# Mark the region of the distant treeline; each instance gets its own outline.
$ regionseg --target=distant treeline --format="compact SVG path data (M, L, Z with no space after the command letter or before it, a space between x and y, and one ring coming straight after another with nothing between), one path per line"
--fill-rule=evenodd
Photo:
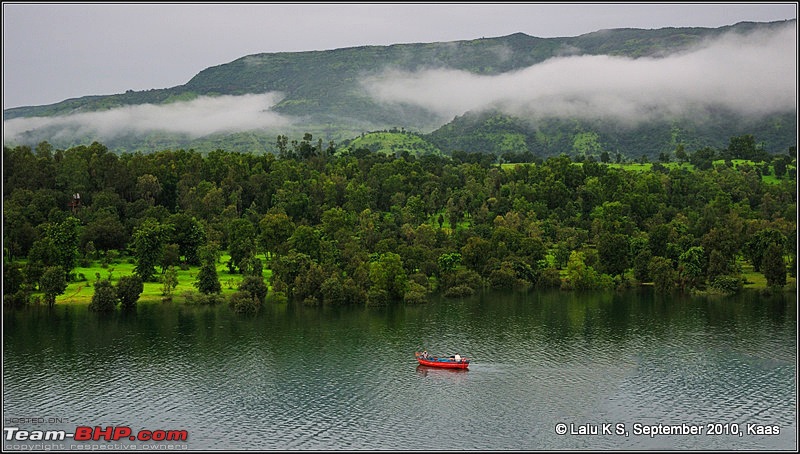
M565 155L514 165L501 165L484 153L455 153L451 156L401 154L393 157L360 149L341 151L308 135L297 143L278 136L279 154L247 154L218 150L205 154L187 150L116 154L100 143L60 150L44 142L35 147L3 147L4 303L24 305L32 293L42 292L51 304L80 260L126 255L136 262L135 281L117 285L116 299L135 304L139 283L165 279L163 270L180 265L201 267L196 286L200 294L219 294L218 276L208 268L222 250L230 254L229 271L247 276L235 298L257 307L267 295L261 267L271 269L270 292L293 300L318 305L424 303L431 291L450 296L467 295L485 288L530 290L540 288L603 289L653 283L659 292L682 291L736 292L743 287L743 264L764 275L770 287L783 287L796 269L796 155L759 155L752 136L733 137L727 150L676 150L675 162L667 157L647 171L628 171L605 163L611 156L577 162ZM768 159L731 164L731 159Z

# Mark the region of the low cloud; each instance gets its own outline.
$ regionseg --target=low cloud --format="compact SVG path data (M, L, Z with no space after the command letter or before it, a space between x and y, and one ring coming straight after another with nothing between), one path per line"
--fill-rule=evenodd
M509 113L533 118L558 117L593 119L613 119L630 124L659 117L700 113L707 109L723 108L746 115L760 115L797 110L797 45L796 22L769 33L731 34L703 43L689 51L658 58L628 58L603 55L557 57L518 71L494 76L482 76L463 71L435 69L414 72L387 70L381 75L364 80L362 84L373 98L382 102L417 105L438 114L444 122L470 111L499 109Z
M122 107L104 111L80 113L65 116L21 118L4 121L4 142L12 141L29 131L44 129L55 131L59 134L96 136L100 139L111 139L121 135L155 132L178 133L194 138L221 132L236 132L282 128L290 124L289 119L269 110L283 97L277 93L235 96L202 97L189 101L160 105L146 104Z

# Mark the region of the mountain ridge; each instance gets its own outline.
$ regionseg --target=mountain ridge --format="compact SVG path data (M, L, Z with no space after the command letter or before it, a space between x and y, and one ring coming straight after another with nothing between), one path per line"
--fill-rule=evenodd
M362 85L365 77L379 77L389 67L410 73L423 70L448 69L479 77L495 76L519 71L558 56L608 55L629 58L658 58L679 53L702 41L729 33L747 33L756 30L772 30L797 20L769 22L745 22L717 28L687 27L671 27L656 29L634 29L628 28L601 30L573 37L540 38L519 32L504 36L431 43L403 43L384 46L356 46L331 50L250 54L200 71L184 84L169 88L134 91L111 95L91 95L48 105L20 107L4 110L4 121L35 117L54 117L144 105L168 106L177 102L187 102L207 97L236 96L280 92L281 98L268 110L292 119L292 125L261 131L237 131L231 136L259 138L258 143L279 133L300 137L307 132L326 140L342 141L365 132L398 127L431 136L438 134L439 143L443 143L441 129L467 112L443 120L443 115L423 106L409 103L381 103L365 92ZM122 151L156 151L159 146L205 149L209 141L220 144L220 133L199 137L153 131L107 139L85 132L53 145L64 147L98 140ZM52 127L26 131L19 142L32 144L66 131ZM727 138L722 130L714 143L724 142ZM786 114L772 119L786 124ZM255 152L274 152L266 147ZM792 141L784 138L780 146Z

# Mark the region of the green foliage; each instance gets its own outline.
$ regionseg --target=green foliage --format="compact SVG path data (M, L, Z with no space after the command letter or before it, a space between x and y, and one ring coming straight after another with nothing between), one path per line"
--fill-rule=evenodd
M171 241L179 246L179 254L185 257L186 262L191 265L199 265L201 262L198 253L198 248L206 243L207 239L205 228L196 218L185 213L177 213L169 217L168 221L173 227Z
M650 261L648 270L654 284L655 290L660 293L667 293L673 290L676 285L677 273L673 268L671 261L665 257L655 256Z
M138 300L144 289L143 283L141 279L138 275L132 275L128 276L123 276L119 278L116 288L117 295L121 303L122 309L129 309L135 307Z
M374 290L390 300L401 300L404 296L408 287L408 280L406 272L402 264L402 260L399 254L389 252L381 254L376 261L371 262L369 266L369 277L372 283L371 291ZM383 296L381 296L381 301L383 301Z
M408 304L423 304L428 302L427 298L428 292L426 288L422 285L413 281L408 282L408 287L403 297L403 301Z
M782 287L786 285L787 277L786 264L783 255L783 247L777 243L771 243L764 253L762 260L761 268L767 281L767 285L771 287Z
M44 298L45 302L49 307L53 307L57 295L63 294L67 287L67 283L65 277L64 269L59 266L54 266L52 267L48 267L41 276L39 283L40 290L44 293Z
M233 219L228 225L228 250L231 258L229 264L229 268L233 271L234 267L239 268L239 272L243 272L243 263L255 255L256 251L256 230L252 223L246 218Z
M599 257L601 271L610 275L622 275L629 266L629 237L626 235L606 232L601 235L598 241L597 250Z
M141 300L157 300L176 292L179 300L220 302L239 289L262 301L263 285L242 281L246 276L269 277L272 290L265 294L313 305L421 303L431 290L452 296L472 294L486 287L523 289L552 287L598 289L625 286L630 272L642 283L653 282L660 291L712 288L718 277L740 274L740 266L748 267L747 285L759 287L781 279L749 271L750 264L765 272L764 253L771 244L781 247L786 260L796 264L796 184L788 176L768 185L760 174L765 164L736 161L705 170L668 162L661 168L598 163L589 157L579 163L563 155L529 163L495 165L482 154L460 153L452 157L429 155L392 157L364 151L295 159L215 150L206 156L185 150L115 156L96 144L69 150L68 166L83 169L74 183L88 189L74 217L82 251L104 238L99 232L112 225L120 231L118 249L95 249L94 257L101 262L91 269L93 258L83 256L63 301L89 301L85 276L123 276L155 264L166 266L160 282L145 282ZM44 182L19 177L13 165L4 172L4 214L12 220L5 263L17 263L5 278L15 292L4 300L17 305L42 295L37 286L47 267L59 264L53 226L69 226L72 210L59 202L70 195L55 188L57 178L43 174ZM61 150L33 161L27 150L5 148L7 157L30 173L42 166L69 182ZM238 273L227 276L223 288L216 273L228 256L220 252L219 245L231 246ZM148 201L138 196L136 187L141 175L153 175L162 187ZM311 140L296 144L287 139L286 149L312 153L302 147L321 148ZM186 263L193 249L201 266ZM172 272L181 277L182 284L169 284ZM11 262L12 253L27 252L18 262ZM185 294L193 284L200 293ZM104 224L88 237L84 232Z
M486 285L485 281L478 273L473 270L467 269L459 269L453 272L445 274L441 278L440 286L443 291L444 296L449 297L461 297L471 295L483 289Z
M419 135L403 132L372 132L360 136L350 141L344 141L341 147L352 153L358 150L366 149L373 153L379 153L394 156L400 156L406 154L413 156L429 154L441 155L441 151Z
M457 253L447 253L439 256L438 260L437 260L440 272L445 273L451 272L457 269L461 265L462 259L461 254Z
M706 273L706 259L704 249L699 246L693 246L679 256L678 267L679 274L684 289L700 288L705 281Z
M641 282L650 282L649 265L653 256L649 248L642 248L634 258L633 265L634 277Z
M755 271L761 271L761 267L767 250L773 245L777 245L782 251L786 243L786 238L784 234L775 228L768 227L759 231L748 240L744 245L742 249L743 253L754 266Z
M63 221L44 224L45 237L41 240L34 243L34 250L33 254L36 260L40 261L46 266L60 266L64 272L68 275L76 265L79 255L78 250L79 241L78 230L80 223L78 219L72 216L67 216ZM44 252L42 249L48 249Z
M262 304L265 300L269 290L261 276L248 275L242 280L238 288L239 291L248 293L251 297L257 300Z
M204 262L198 273L197 278L194 284L197 289L202 293L207 295L210 294L217 294L221 292L222 288L217 273L216 266L211 262Z
M169 298L179 283L177 270L172 265L166 269L161 278L162 285L161 290L161 295Z
M262 305L262 300L254 296L249 291L238 291L229 296L229 305L233 310L235 312L241 314L256 314Z
M173 228L171 225L162 224L157 220L153 218L147 218L142 223L133 233L133 248L137 263L135 272L143 282L147 282L152 281L155 273L155 265L159 263L163 253L163 247L164 243L169 237Z
M612 283L609 277L598 272L591 266L587 265L585 253L579 251L573 251L568 262L566 272L566 279L564 280L562 288L573 290L583 290L606 289L611 288Z
M94 282L94 293L88 308L93 311L100 312L111 312L115 310L119 300L117 293L110 281L106 279L102 279Z
M728 275L720 275L709 281L709 288L717 293L726 294L734 294L740 292L743 288L743 284L742 279L736 276Z

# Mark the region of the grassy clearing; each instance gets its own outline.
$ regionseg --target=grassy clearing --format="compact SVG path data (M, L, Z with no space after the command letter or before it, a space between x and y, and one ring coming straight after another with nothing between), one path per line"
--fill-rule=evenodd
M73 271L80 280L75 282L70 282L65 292L56 298L56 304L89 304L94 293L93 283L98 279L109 279L115 286L120 277L133 275L135 264L124 260L105 267L100 266L100 262L94 262L88 267L76 267ZM178 285L172 292L172 302L186 302L182 295L186 292L198 292L194 284L200 267L190 267L186 270L178 269ZM216 266L218 275L222 288L222 295L228 295L236 291L243 277L240 273L230 274L226 263L230 259L230 255L222 255ZM160 303L164 297L162 293L162 284L158 282L146 282L138 303ZM265 270L264 275L266 282L270 282L271 270ZM160 274L160 269L156 269Z
M646 163L609 163L603 164L610 168L614 168L634 172L642 172L652 170L653 163L648 162ZM762 174L762 181L767 184L779 184L787 178L777 178L774 173L774 167L770 165L768 174ZM694 165L687 162L683 163L677 162L660 163L667 169L685 169L689 171L695 171ZM748 165L752 167L759 167L763 166L763 162L757 163L749 160L735 159L730 162L735 169L740 165ZM513 169L515 166L523 164L536 165L535 163L504 163L499 166L504 169ZM713 166L723 165L725 160L717 160L713 162ZM795 167L788 164L787 169L792 169ZM574 165L582 165L582 162L578 162Z

